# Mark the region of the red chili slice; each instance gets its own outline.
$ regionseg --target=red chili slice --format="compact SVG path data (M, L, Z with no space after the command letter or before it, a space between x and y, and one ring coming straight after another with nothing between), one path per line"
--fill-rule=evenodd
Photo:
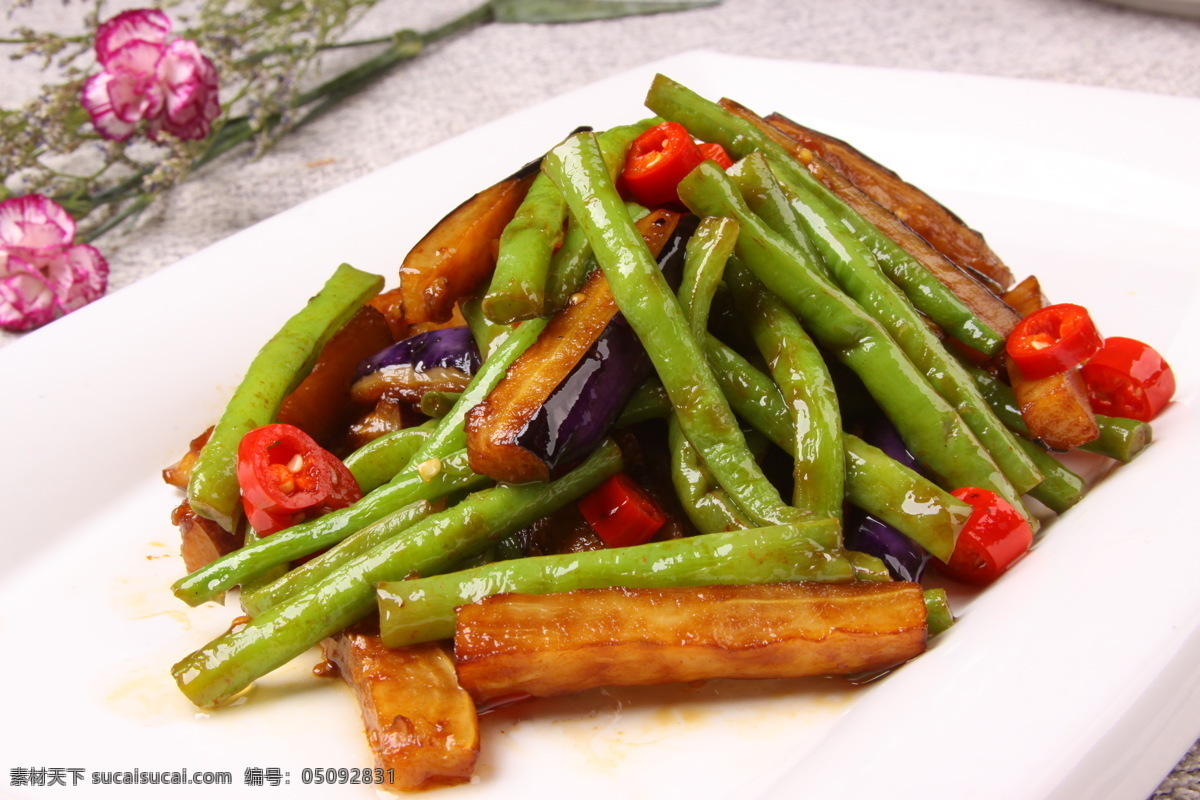
M312 510L329 510L349 505L362 495L350 471L334 456L322 448L307 434L295 426L277 423L252 430L243 437L238 448L237 473L244 508L251 526L261 535L266 535L298 523Z
M1026 378L1035 380L1063 372L1084 362L1099 350L1103 341L1085 308L1072 304L1058 304L1045 307L1021 320L1013 330L1007 341L1007 352L1017 363Z
M585 519L608 547L622 547L644 543L650 539L666 521L666 515L650 497L625 473L617 473L580 500L577 505Z
M964 487L951 492L954 496L970 504L974 510L960 533L949 563L937 562L943 572L962 582L980 585L991 583L1028 551L1033 539L1031 526L1021 513L1005 500L989 490L973 487Z
M665 122L647 130L634 140L629 149L621 176L622 184L635 201L651 208L679 202L677 187L680 180L706 158L685 127L675 122Z
M1108 337L1103 346L1084 366L1082 373L1088 389L1091 406L1096 413L1139 420L1148 422L1157 416L1170 401L1176 389L1176 380L1172 369L1158 352L1144 342L1124 337Z
M705 159L711 160L718 164L723 170L727 170L733 165L733 161L723 146L714 142L712 143L699 143L698 148Z

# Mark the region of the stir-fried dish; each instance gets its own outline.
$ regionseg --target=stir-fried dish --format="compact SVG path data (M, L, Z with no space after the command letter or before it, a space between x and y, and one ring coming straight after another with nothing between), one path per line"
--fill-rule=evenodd
M978 586L990 584L1029 552L1044 521L1080 502L1087 485L1055 456L1072 449L1127 463L1151 442L1150 421L1171 401L1175 377L1156 350L1131 338L1101 336L1085 307L1048 301L1033 276L1019 282L979 234L926 194L846 143L777 115L764 118L731 101L711 102L659 75L645 102L656 117L601 132L577 130L538 160L454 208L402 261L398 287L344 264L257 354L221 417L164 476L187 493L175 513L188 573L172 588L193 607L236 588L245 617L172 668L179 688L198 707L217 707L316 644L356 691L386 789L415 789L469 780L479 747L477 714L497 704L613 686L719 679L854 675L892 668L916 656L954 621L945 590L921 585L927 574Z

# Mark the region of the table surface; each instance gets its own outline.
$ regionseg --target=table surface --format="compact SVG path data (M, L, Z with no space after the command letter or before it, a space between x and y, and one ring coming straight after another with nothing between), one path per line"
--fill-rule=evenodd
M302 130L290 135L264 158L228 157L200 171L148 211L132 229L113 231L99 242L111 265L110 291L114 291L263 219L466 130L628 68L691 49L831 63L1014 77L1200 98L1200 20L1134 10L1089 0L854 0L811 2L794 0L726 0L721 6L674 15L552 26L490 24L439 44ZM477 5L477 0L385 0L364 20L358 33L385 33L404 27L426 30ZM62 5L44 0L14 14L11 21L41 29L70 30L91 4ZM1200 797L1200 743L1163 782L1153 797L1180 800ZM0 104L8 108L31 97L42 79L34 63L5 62ZM20 337L0 332L0 347ZM1175 8L1188 8L1191 0L1175 0Z

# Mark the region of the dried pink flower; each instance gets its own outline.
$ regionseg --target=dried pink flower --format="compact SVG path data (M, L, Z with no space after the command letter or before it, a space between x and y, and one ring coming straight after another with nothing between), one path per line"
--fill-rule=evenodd
M122 141L133 135L139 123L145 121L147 135L154 140L162 130L183 140L204 139L209 135L211 122L220 114L217 73L211 61L201 53L194 41L179 39L170 42L171 21L165 14L155 9L137 9L123 12L102 24L97 31L94 51L103 71L88 79L83 88L81 100L97 131L105 138Z
M106 261L97 249L87 244L74 244L76 223L62 207L45 196L33 194L13 198L0 202L0 328L12 331L24 331L39 327L100 297L105 291L109 269Z

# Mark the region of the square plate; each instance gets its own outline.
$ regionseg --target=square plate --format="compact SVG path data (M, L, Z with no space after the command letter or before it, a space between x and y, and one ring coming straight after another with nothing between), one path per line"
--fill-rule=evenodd
M207 714L191 707L169 679L169 665L225 628L237 610L210 604L189 612L167 590L183 570L168 513L179 497L157 477L216 416L255 351L343 260L392 277L404 253L447 209L539 154L580 123L602 128L646 116L640 104L653 72L662 71L711 98L727 94L764 113L774 109L850 141L928 190L979 228L1020 276L1038 274L1052 299L1089 305L1103 331L1148 340L1164 351L1180 378L1177 399L1156 424L1157 441L1132 465L1111 471L1081 504L1047 526L1035 552L986 592L957 606L963 619L925 655L882 680L856 689L838 681L742 683L589 693L578 698L535 703L485 718L478 779L439 796L556 798L567 785L575 798L653 797L887 796L891 798L1145 798L1200 732L1200 586L1190 569L1200 561L1200 525L1176 505L1192 491L1192 460L1200 445L1196 409L1200 168L1192 133L1200 128L1200 101L1021 81L750 59L703 52L686 54L622 74L474 130L261 223L0 350L0 431L5 543L0 633L10 645L0 673L9 689L4 767L77 769L86 783L109 772L227 770L233 784L220 791L260 796L269 789L248 783L246 769L278 768L292 795L325 796L311 769L368 767L372 760L347 688L308 675L318 656L302 658L267 678L240 704ZM339 796L371 796L370 786L339 789Z

